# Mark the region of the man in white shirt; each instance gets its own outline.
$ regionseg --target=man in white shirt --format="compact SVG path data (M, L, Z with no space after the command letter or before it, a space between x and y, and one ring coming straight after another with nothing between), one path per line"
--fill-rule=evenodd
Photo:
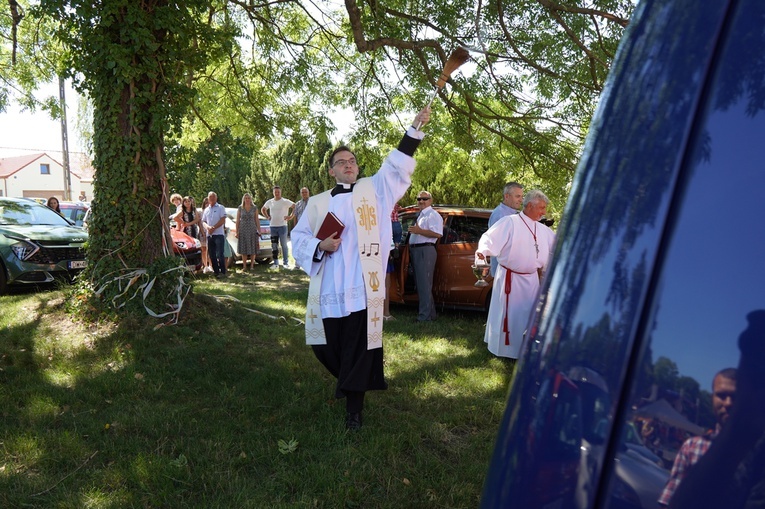
M383 370L382 315L385 293L383 260L387 261L392 235L390 216L393 206L408 189L415 166L413 155L424 134L418 128L410 127L396 149L390 153L377 173L368 178L358 179L359 167L354 153L347 147L338 147L329 158L329 173L338 182L334 189L311 197L305 210L292 233L295 260L311 278L305 323L307 343L312 346L317 358L337 380L335 398L346 398L346 429L357 430L361 427L365 392L371 390L383 390L387 388ZM345 226L340 235L334 233L322 241L315 237L329 211ZM426 107L417 116L413 124L420 127L430 119L430 108Z
M268 200L263 206L261 210L262 214L270 221L270 226L273 260L275 266L279 267L279 243L281 244L284 268L288 268L289 250L287 236L287 223L291 216L294 203L290 200L282 197L280 185L273 186L273 194L274 198Z
M414 270L419 302L419 311L417 321L422 322L432 321L436 319L436 313L432 292L433 278L437 256L436 251L436 243L443 234L443 218L432 207L432 195L428 192L423 190L418 193L417 201L420 211L415 223L407 229L410 233L408 241L410 258Z
M226 262L224 254L225 242L225 236L224 229L226 217L226 213L225 209L217 200L217 193L210 191L208 195L209 206L204 211L202 215L202 221L204 230L204 234L208 236L208 251L215 276L219 278L226 276Z

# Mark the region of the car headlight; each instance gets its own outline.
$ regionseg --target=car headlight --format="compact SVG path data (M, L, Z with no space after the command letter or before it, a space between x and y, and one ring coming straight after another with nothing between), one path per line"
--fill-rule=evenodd
M10 246L13 252L19 260L24 261L32 257L40 248L35 244L29 241L22 239L12 237L8 237L16 241L15 243Z
M199 239L195 239L195 248L199 249L200 247L201 249L201 243Z

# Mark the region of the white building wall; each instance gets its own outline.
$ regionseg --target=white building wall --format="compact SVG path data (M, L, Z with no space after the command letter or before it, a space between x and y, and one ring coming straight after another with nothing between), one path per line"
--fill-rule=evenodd
M15 197L34 197L47 198L55 195L59 200L64 200L64 173L62 165L48 156L44 155L20 170L6 178L8 196ZM74 200L79 196L80 186L79 178L71 173L71 193ZM41 174L41 164L48 164L50 168L50 174Z
M84 191L86 197L85 201L91 201L93 198L93 183L92 179L83 179L79 181L79 186L80 191L75 195L73 192L72 196L74 201L80 194L80 192ZM72 186L74 187L74 176Z

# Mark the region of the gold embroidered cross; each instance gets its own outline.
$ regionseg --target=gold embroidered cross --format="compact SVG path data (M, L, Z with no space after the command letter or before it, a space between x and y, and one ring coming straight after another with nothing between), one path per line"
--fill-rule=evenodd
M315 314L313 310L311 310L311 314L310 314L307 316L311 319L311 323L313 326L314 322L314 319L318 317L319 316Z

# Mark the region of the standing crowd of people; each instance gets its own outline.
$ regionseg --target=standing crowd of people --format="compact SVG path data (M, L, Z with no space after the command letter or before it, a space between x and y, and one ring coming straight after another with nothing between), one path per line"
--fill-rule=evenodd
M189 236L200 241L203 273L211 273L220 278L226 277L233 254L242 257L242 270L248 271L254 268L260 248L261 233L260 212L271 222L273 265L279 267L279 247L281 247L282 264L285 268L289 268L289 250L287 236L287 226L290 221L297 223L310 195L309 190L305 187L301 189L301 198L297 203L281 197L281 189L278 185L273 188L274 198L266 202L262 208L258 209L250 193L244 193L234 220L234 236L237 240L235 249L227 239L229 229L226 225L227 212L225 207L219 203L217 193L211 191L203 200L201 208L197 208L194 197L173 193L170 197L170 202L176 208L170 219L175 222L175 227ZM57 203L54 197L49 205L56 211Z

